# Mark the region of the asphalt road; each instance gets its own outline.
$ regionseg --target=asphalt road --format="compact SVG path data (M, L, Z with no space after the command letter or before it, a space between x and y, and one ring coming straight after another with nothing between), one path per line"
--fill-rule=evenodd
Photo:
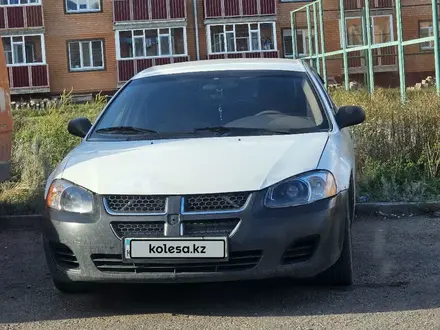
M92 294L76 296L63 296L54 289L45 265L39 231L28 229L0 229L0 329L119 329L333 329L440 329L440 219L430 218L406 218L396 219L366 218L357 220L354 226L355 285L347 289L339 289L320 287L284 280L201 285L113 287Z

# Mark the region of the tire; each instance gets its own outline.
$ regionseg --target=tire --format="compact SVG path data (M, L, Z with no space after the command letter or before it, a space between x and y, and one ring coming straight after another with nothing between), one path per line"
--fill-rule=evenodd
M342 249L341 254L337 261L333 265L318 276L318 281L324 285L337 286L348 286L352 285L353 279L352 251L351 219L350 212L351 208L350 201L347 201L347 215L345 228L344 235L344 240Z
M348 192L349 192L349 208L350 220L350 224L352 224L354 220L355 216L356 198L356 196L355 183L352 175L351 174L350 180L350 184Z
M54 286L55 286L57 290L64 294L75 294L88 293L90 290L90 286L85 283L69 282L63 282L53 279Z

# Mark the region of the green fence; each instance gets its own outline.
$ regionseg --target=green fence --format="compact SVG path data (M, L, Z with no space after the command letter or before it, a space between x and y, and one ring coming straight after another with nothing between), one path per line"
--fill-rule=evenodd
M346 21L345 16L344 0L340 0L340 13L341 29L344 33L340 33L342 49L330 52L326 52L325 47L325 35L323 11L323 0L318 0L290 12L291 20L293 59L298 58L297 44L296 39L297 32L296 27L296 17L299 12L305 12L307 21L308 45L308 56L301 59L309 60L311 64L322 76L327 87L327 63L328 58L342 54L343 60L344 78L345 88L349 90L349 79L348 56L350 52L366 51L367 82L370 93L374 92L375 85L374 80L373 49L376 49L393 46L397 46L398 68L400 79L400 87L402 102L405 103L406 97L405 65L404 62L405 57L404 50L405 46L430 42L434 42L435 69L437 93L440 97L440 76L439 31L439 14L437 0L432 0L432 6L433 36L408 40L403 40L402 15L402 11L401 0L395 0L395 4L397 32L397 41L382 43L373 43L371 29L363 27L365 32L363 46L347 47ZM365 0L365 6L363 9L365 20L365 26L371 27L370 0ZM312 24L315 34L315 45L313 48L312 31Z

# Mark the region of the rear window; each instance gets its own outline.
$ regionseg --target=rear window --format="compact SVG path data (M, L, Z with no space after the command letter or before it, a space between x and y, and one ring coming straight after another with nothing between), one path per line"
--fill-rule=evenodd
M113 127L133 127L152 131L145 136L153 135L157 137L180 133L191 134L202 128L217 127L231 128L231 133L257 135L273 132L293 134L307 132L329 131L329 122L314 88L305 73L282 71L234 71L217 71L164 75L136 79L130 82L109 105L98 122L91 137L107 138L111 139L131 132L122 130L116 133L104 130ZM239 128L246 129L240 132Z

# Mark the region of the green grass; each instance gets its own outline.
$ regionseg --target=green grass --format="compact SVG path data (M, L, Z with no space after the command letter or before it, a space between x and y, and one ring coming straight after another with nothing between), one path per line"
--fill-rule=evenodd
M438 201L440 197L440 185L438 181L440 174L440 100L433 90L412 92L408 94L408 101L404 106L400 102L400 97L397 90L378 89L371 97L364 91L348 92L339 90L333 92L333 97L337 106L356 104L361 106L366 110L367 118L365 123L353 128L353 133L356 150L358 198L371 201Z
M63 95L59 108L50 108L46 110L13 110L14 128L12 154L12 179L8 182L0 184L0 214L27 214L40 213L44 205L43 192L46 179L55 166L64 158L67 153L79 143L80 139L70 135L67 131L67 124L71 119L81 116L87 117L93 122L105 104L104 98L99 96L91 103L80 105L71 104L69 95Z
M338 106L347 105L361 105L367 113L367 122L352 129L356 148L358 201L440 201L440 129L440 100L433 90L410 92L406 106L401 106L398 90L378 89L372 97L362 90L350 92L339 90L332 91L333 99ZM45 180L51 171L80 140L68 134L67 129L68 120L84 115L93 121L104 106L104 98L99 97L93 102L82 105L71 105L69 95L63 95L59 108L51 108L47 110L17 110L13 112L15 125L13 147L13 178L8 182L0 185L0 214L28 214L41 212L43 205L43 191Z

